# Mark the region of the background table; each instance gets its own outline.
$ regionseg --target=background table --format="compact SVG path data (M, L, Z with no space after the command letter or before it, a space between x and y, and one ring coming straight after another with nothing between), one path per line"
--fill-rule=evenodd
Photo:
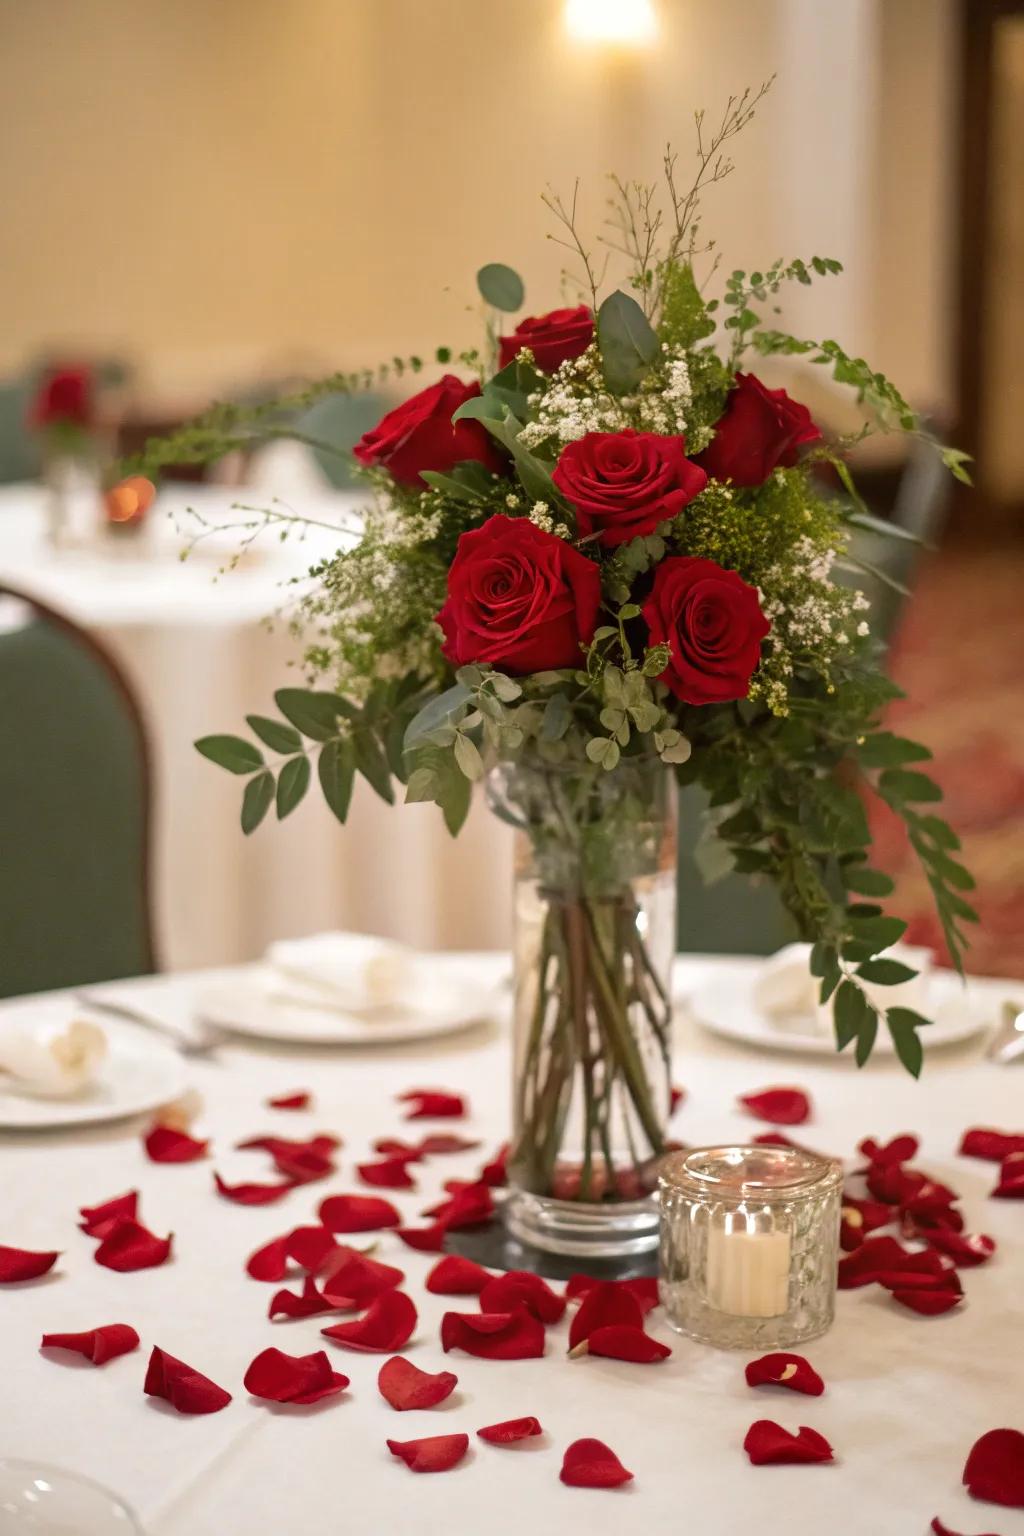
M213 521L244 518L231 504L271 505L258 489L168 485L155 506L142 544L109 540L84 550L53 551L46 542L44 493L39 486L0 487L0 580L58 608L104 641L137 690L152 740L155 778L155 901L159 960L169 970L254 959L272 939L340 927L357 927L425 947L506 945L509 937L511 834L477 803L457 842L450 837L435 806L417 804L392 811L360 779L349 824L341 829L315 788L283 827L271 816L251 839L243 838L238 823L241 783L198 757L191 743L202 734L243 731L246 713L272 714L275 688L302 685L294 666L301 649L282 623L269 630L264 622L286 600L289 582L339 546L336 534L314 527L302 543L266 532L237 570L216 577L241 535L224 533L180 562L185 535L175 531L191 506ZM288 505L330 524L352 524L358 497L298 486ZM289 473L267 467L266 483L287 486Z
M401 1265L421 1318L408 1354L422 1369L456 1371L460 1387L442 1409L398 1415L378 1396L375 1379L383 1357L326 1348L353 1385L320 1409L276 1410L249 1400L240 1383L250 1359L269 1344L298 1355L320 1347L324 1318L270 1325L265 1315L273 1288L248 1279L243 1261L261 1242L311 1217L324 1194L359 1189L354 1169L377 1136L405 1132L395 1094L408 1087L451 1087L469 1094L471 1119L425 1125L479 1136L480 1151L434 1159L414 1170L421 1190L390 1195L408 1220L433 1201L443 1179L473 1174L507 1130L507 1032L495 1026L424 1046L333 1053L235 1046L193 1068L206 1107L197 1128L214 1138L213 1159L179 1167L147 1163L134 1124L63 1135L0 1135L0 1241L65 1251L51 1277L0 1296L0 1357L4 1364L0 1451L56 1461L112 1485L134 1504L152 1536L234 1536L235 1532L335 1531L460 1536L616 1536L627 1527L661 1536L924 1536L937 1512L957 1531L1024 1536L1024 1513L972 1502L959 1482L973 1440L991 1427L1024 1427L1024 1212L1019 1204L989 1200L997 1167L955 1155L960 1135L972 1123L1024 1130L1024 1067L1000 1068L983 1061L978 1044L934 1054L917 1084L889 1059L857 1072L848 1060L767 1057L726 1045L687 1023L679 1023L675 1075L688 1093L672 1127L690 1145L764 1130L736 1109L735 1095L773 1083L799 1083L813 1095L814 1117L797 1136L856 1167L855 1145L864 1135L921 1134L920 1165L958 1190L969 1230L988 1232L1000 1243L992 1262L963 1273L967 1301L954 1314L929 1320L904 1311L876 1287L840 1293L836 1325L805 1351L828 1384L822 1399L745 1387L742 1355L715 1351L672 1334L656 1311L649 1326L675 1353L656 1367L565 1357L566 1322L549 1331L546 1359L497 1363L441 1353L437 1330L444 1310L475 1310L474 1299L429 1296L422 1281L434 1260L381 1233L377 1257ZM262 1154L229 1151L238 1139L270 1130L292 1136L322 1129L341 1133L340 1173L267 1209L240 1208L215 1196L211 1173L265 1178ZM93 1263L91 1242L75 1230L76 1211L131 1188L140 1188L142 1216L156 1233L175 1232L174 1260L155 1270L117 1276ZM234 1392L232 1405L212 1418L184 1419L141 1395L146 1358L155 1343ZM761 1417L818 1428L835 1446L836 1466L752 1468L740 1447L748 1426ZM41 1332L83 1329L115 1320L137 1326L143 1349L98 1371L54 1362L37 1352ZM565 1488L558 1479L562 1450L582 1435L606 1440L637 1477L619 1493ZM416 1478L386 1452L385 1439L468 1431L471 1455L451 1474ZM474 1439L478 1427L525 1413L539 1416L547 1436L516 1449L493 1448ZM155 1007L187 1010L195 976L122 984ZM316 1110L301 1115L266 1111L264 1098L300 1086L316 1090ZM694 989L738 962L680 960L684 988ZM0 1017L67 1004L54 996L3 1005ZM1010 983L971 982L979 995L994 1001L1014 992ZM500 961L467 961L467 985Z

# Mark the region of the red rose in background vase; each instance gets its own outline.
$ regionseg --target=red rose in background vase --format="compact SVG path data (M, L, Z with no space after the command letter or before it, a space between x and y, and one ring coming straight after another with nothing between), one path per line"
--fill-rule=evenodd
M436 383L424 389L385 415L377 426L363 436L353 449L354 456L365 465L380 465L387 469L398 484L417 487L426 485L421 476L423 471L449 472L460 461L477 460L496 473L502 468L501 456L489 434L479 422L467 419L452 424L452 414L467 400L481 394L479 383L465 383L455 375L446 374Z
M52 370L43 380L29 410L28 425L34 428L44 428L52 425L69 424L87 429L94 421L94 382L92 370L86 367L68 367Z
M525 520L495 514L479 528L462 534L449 575L447 600L437 617L445 636L443 655L456 666L477 662L488 663L512 674L578 665L581 642L588 644L593 638L600 601L599 567L563 540Z
M805 406L791 399L783 388L769 389L754 375L737 373L723 414L715 426L715 436L698 460L709 476L743 487L761 486L776 467L791 467L797 463L797 450L802 445L821 440L822 434Z
M655 531L660 524L674 517L705 487L707 473L685 457L685 440L680 436L639 433L629 429L617 434L589 433L563 448L553 475L554 483L575 509L580 537L595 535L601 544L610 547Z
M593 340L594 328L592 312L586 305L576 307L556 309L544 315L524 318L519 324L512 335L499 337L501 368L514 361L522 347L530 347L538 370L552 374L562 362L579 357Z
M642 609L652 644L667 644L672 654L661 678L682 702L697 705L741 699L748 695L750 678L760 659L760 646L772 626L761 610L758 593L734 572L702 558L675 557L665 560L657 569L653 589Z

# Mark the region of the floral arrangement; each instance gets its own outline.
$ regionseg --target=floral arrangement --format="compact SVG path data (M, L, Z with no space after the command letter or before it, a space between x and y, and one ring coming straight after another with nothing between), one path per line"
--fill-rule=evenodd
M29 430L39 435L47 457L85 458L92 454L97 421L96 381L92 368L68 365L49 369L43 377L29 406L26 423Z
M701 235L701 194L733 168L722 147L749 121L762 93L731 99L716 128L696 114L696 176L684 190L677 156L667 152L660 185L613 180L609 222L595 243L581 232L576 199L544 198L575 261L564 306L513 322L526 300L519 275L499 263L478 272L486 338L478 350L436 351L445 373L396 407L354 448L371 496L360 541L317 567L294 615L312 687L279 690L280 719L249 717L255 739L218 735L196 743L206 758L246 778L241 823L249 833L274 805L286 817L309 787L313 751L325 800L343 822L357 773L388 801L402 783L407 801L436 800L453 834L466 817L472 786L492 760L572 785L572 822L591 827L593 867L631 824L623 810L633 771L657 762L710 795L710 828L737 871L774 883L801 936L813 942L812 968L834 1010L837 1045L867 1061L881 1016L861 984L899 984L915 973L886 952L906 928L881 905L893 884L870 865L865 793L878 796L903 818L934 894L951 956L959 967L972 911L955 835L933 810L941 791L920 767L929 751L879 727L881 711L898 692L881 668L866 598L856 589L853 538L858 529L905 537L866 509L844 458L849 447L873 429L927 435L894 384L833 341L801 338L771 325L784 288L839 274L840 262L817 256L729 274L716 292L718 261ZM423 360L411 357L375 373L335 375L298 394L252 407L219 404L179 435L151 444L135 468L150 473L166 462L208 460L265 436L304 436L298 416L317 398L419 373ZM867 420L855 439L828 440L805 406L758 377L759 359L797 355L828 370L863 403ZM883 1016L904 1066L920 1071L923 1016L891 1006ZM302 518L271 508L258 518L286 535ZM965 480L964 454L935 444L953 473ZM621 286L606 283L608 260L626 265ZM513 819L530 819L521 791ZM542 816L530 828L543 851Z

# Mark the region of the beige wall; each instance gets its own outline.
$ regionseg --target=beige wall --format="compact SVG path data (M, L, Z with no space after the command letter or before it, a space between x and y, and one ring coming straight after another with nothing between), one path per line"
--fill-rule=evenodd
M656 50L629 58L567 43L560 0L35 0L0 0L0 266L4 306L0 366L14 366L44 344L127 349L160 393L216 390L258 369L318 369L474 339L473 270L485 260L506 259L524 272L534 308L556 302L561 253L543 238L551 226L538 195L547 179L566 189L583 177L582 207L594 226L601 219L604 169L654 175L666 137L690 156L691 108L704 102L712 114L729 92L779 70L774 93L738 146L736 175L709 195L707 211L728 268L818 251L848 260L849 278L826 294L800 299L794 323L821 327L872 356L925 399L947 392L945 255L949 104L948 0L660 0L662 31Z

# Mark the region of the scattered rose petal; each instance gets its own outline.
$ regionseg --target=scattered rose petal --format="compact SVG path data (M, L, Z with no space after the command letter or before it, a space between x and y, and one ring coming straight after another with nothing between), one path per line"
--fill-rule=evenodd
M670 1114L674 1113L685 1099L686 1093L684 1089L673 1084L670 1088Z
M480 1145L479 1140L465 1138L453 1133L432 1133L423 1137L419 1144L419 1150L424 1156L452 1154L477 1149Z
M490 1187L479 1180L462 1185L449 1199L425 1211L424 1215L434 1218L446 1228L463 1228L488 1221L494 1215L494 1203Z
M158 1123L151 1128L144 1138L144 1146L148 1158L155 1163L186 1163L205 1157L209 1146L209 1141L196 1139L184 1132L165 1124Z
M572 1442L565 1451L560 1476L562 1482L571 1486L598 1488L612 1488L633 1480L634 1473L627 1470L612 1450L599 1440L588 1437Z
M656 1363L671 1355L671 1348L652 1338L640 1327L622 1324L594 1327L584 1340L570 1351L571 1357L586 1354L635 1363Z
M1011 1154L1024 1152L1024 1133L1010 1133L988 1128L973 1128L965 1131L958 1150L960 1155L1001 1162Z
M504 1421L477 1429L477 1436L490 1444L510 1444L543 1434L543 1430L537 1418L533 1416L525 1416L520 1418Z
M388 1439L386 1443L392 1454L403 1461L413 1472L430 1473L447 1471L457 1465L466 1454L469 1442L467 1433L422 1438L403 1442Z
M1014 1199L1024 1199L1024 1153L1011 1153L1006 1157L1001 1165L999 1182L991 1193L993 1198Z
M796 1125L806 1122L810 1115L810 1102L806 1093L797 1087L773 1087L751 1094L739 1096L739 1102L755 1117L777 1124Z
M0 1284L15 1283L39 1278L51 1269L60 1255L60 1251L35 1251L0 1245Z
M380 1197L353 1194L330 1196L323 1200L318 1209L318 1215L324 1226L332 1232L345 1234L397 1227L401 1220L399 1213L390 1202Z
M933 1222L937 1224L949 1224L950 1208L958 1197L949 1187L935 1181L927 1180L902 1201L900 1207L901 1219L908 1219L920 1225L926 1226Z
M934 1536L961 1536L961 1533L955 1532L944 1524L937 1515L931 1522L931 1530Z
M660 1303L658 1278L654 1276L644 1276L618 1281L602 1281L584 1274L573 1274L566 1285L565 1296L568 1301L581 1298L597 1285L604 1284L616 1286L630 1293L639 1304L644 1315Z
M880 1143L870 1136L859 1143L858 1150L867 1157L870 1164L883 1167L888 1167L909 1162L916 1154L919 1147L919 1139L913 1134L906 1133L896 1136L886 1143Z
M527 1271L511 1271L490 1279L480 1294L480 1308L482 1312L498 1313L514 1311L518 1305L524 1306L545 1325L557 1323L564 1314L566 1303L565 1298L556 1294L541 1276Z
M485 1164L481 1170L480 1181L490 1187L504 1187L507 1183L507 1161L509 1153L509 1146L506 1142L498 1151L493 1159Z
M965 1235L958 1232L935 1229L923 1233L924 1240L933 1248L951 1258L958 1267L974 1267L987 1261L995 1251L997 1246L994 1239L984 1234Z
M339 1254L347 1256L349 1250L336 1243L333 1234L324 1226L307 1225L294 1228L285 1239L287 1256L301 1268L311 1273L319 1273L328 1266L329 1261Z
M375 1187L405 1189L416 1189L415 1182L408 1172L407 1167L408 1158L402 1157L390 1157L378 1161L364 1163L357 1165L357 1173L364 1183Z
M349 1378L333 1370L326 1352L321 1350L304 1356L291 1356L271 1346L255 1357L245 1373L243 1385L251 1395L273 1402L307 1405L338 1394L350 1385Z
M962 1294L948 1288L934 1289L925 1289L917 1287L911 1289L895 1289L891 1291L893 1300L913 1311L926 1316L935 1316L948 1312L957 1306L962 1299Z
M441 1253L447 1229L444 1223L438 1221L424 1228L398 1228L396 1234L408 1247L421 1252Z
M231 1402L231 1394L191 1367L155 1346L151 1353L144 1385L144 1392L148 1395L164 1398L181 1414L204 1414L218 1412Z
M263 1206L275 1203L296 1187L294 1181L288 1180L276 1184L247 1182L231 1185L224 1181L220 1174L215 1172L214 1179L217 1190L223 1197L237 1204L249 1206Z
M112 1324L83 1332L43 1334L40 1348L55 1348L74 1352L80 1354L98 1366L118 1356L132 1351L138 1348L140 1341L138 1333L130 1325Z
M946 1287L959 1290L960 1285L953 1262L948 1258L931 1248L907 1254L881 1269L875 1276L876 1282L890 1289L908 1289L917 1286L924 1288L937 1288Z
M824 1392L824 1382L804 1356L783 1352L772 1352L748 1363L745 1369L746 1383L752 1387L769 1384L779 1385L794 1391L817 1397Z
M272 1320L279 1317L283 1317L293 1320L318 1315L335 1310L333 1303L326 1298L318 1288L313 1275L306 1275L301 1293L297 1294L285 1289L280 1290L273 1295L268 1311L268 1317Z
M831 1462L833 1458L833 1451L827 1440L818 1432L806 1426L800 1426L796 1434L792 1434L773 1421L765 1419L754 1422L747 1433L742 1445L753 1465Z
M358 1351L391 1353L402 1348L412 1336L417 1323L417 1311L411 1299L403 1292L391 1289L381 1293L371 1304L362 1318L322 1329L322 1333L337 1343Z
M333 1307L343 1310L363 1310L386 1291L401 1285L405 1279L404 1271L359 1254L353 1254L323 1282L323 1294Z
M624 1326L643 1330L643 1310L635 1295L613 1282L600 1282L586 1291L571 1324L568 1343L570 1351L583 1342L594 1329L614 1326Z
M409 1104L410 1108L405 1117L406 1121L424 1118L460 1118L466 1115L466 1104L461 1095L441 1090L411 1090L396 1096L399 1101Z
M426 1373L402 1356L395 1356L382 1366L378 1375L378 1387L381 1394L396 1411L425 1410L436 1406L450 1396L459 1379L452 1372Z
M877 1200L893 1205L900 1205L912 1198L921 1187L929 1182L924 1174L900 1164L871 1164L866 1171L866 1182L869 1193Z
M311 1104L312 1096L309 1091L301 1090L270 1098L266 1101L268 1107L280 1110L291 1110L295 1111L307 1109Z
M286 1152L282 1151L274 1154L274 1163L280 1173L295 1185L313 1182L326 1177L336 1170L336 1163L332 1155L309 1146Z
M309 1151L325 1154L336 1151L342 1144L340 1138L330 1133L321 1132L309 1137L292 1138L273 1135L265 1135L249 1138L236 1144L238 1150L264 1150L275 1158L279 1156L288 1157L294 1154Z
M116 1221L99 1244L93 1256L97 1263L117 1272L130 1272L161 1265L169 1258L172 1247L172 1234L163 1239L157 1237L139 1222L128 1218Z
M464 1295L479 1295L493 1277L487 1269L475 1262L460 1255L447 1255L439 1260L430 1271L426 1279L425 1287L428 1292L435 1294Z
M860 1246L840 1260L838 1266L838 1289L849 1289L875 1283L879 1274L895 1268L908 1256L908 1252L895 1236L883 1235L876 1237L867 1237Z
M82 1218L79 1229L91 1237L101 1239L107 1235L117 1221L123 1218L137 1219L138 1203L138 1191L131 1191L94 1207L82 1207L79 1213Z
M422 1161L423 1155L421 1147L418 1143L414 1144L395 1137L379 1138L373 1142L373 1150L383 1156L398 1158L413 1162Z
M288 1248L288 1235L272 1240L252 1253L246 1261L246 1272L255 1280L268 1282L279 1282L286 1275L289 1255Z
M441 1325L441 1342L445 1353L455 1348L481 1359L522 1359L542 1356L545 1348L545 1333L543 1324L531 1313L521 1307L510 1313L485 1313L473 1314L445 1313Z
M1024 1433L1012 1428L996 1428L982 1435L973 1445L966 1462L962 1479L972 1497L1014 1508L1024 1508Z
M861 1200L844 1194L841 1215L840 1244L845 1253L857 1249L871 1231L887 1225L893 1221L893 1209L884 1202L867 1199Z

